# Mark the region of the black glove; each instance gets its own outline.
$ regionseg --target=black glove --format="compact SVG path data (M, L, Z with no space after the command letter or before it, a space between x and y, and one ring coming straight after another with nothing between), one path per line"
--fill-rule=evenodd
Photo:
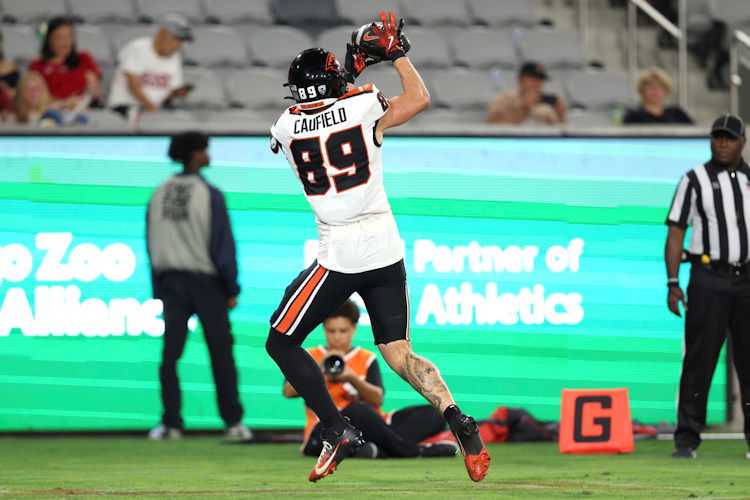
M383 59L387 58L393 61L405 56L405 52L401 33L403 26L403 19L399 20L397 25L395 15L392 11L387 19L385 12L380 12L381 23L372 23L369 29L363 33L359 44L360 50L367 56L377 59Z
M348 82L353 84L355 80L366 67L381 61L381 60L366 56L355 43L347 43L347 51L346 53L344 67L346 71L345 78Z

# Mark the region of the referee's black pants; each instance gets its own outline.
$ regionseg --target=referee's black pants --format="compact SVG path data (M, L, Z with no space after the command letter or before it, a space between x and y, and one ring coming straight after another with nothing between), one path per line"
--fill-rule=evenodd
M702 264L693 264L687 292L687 306L683 365L680 382L678 406L678 423L674 438L677 446L689 446L695 448L701 443L700 432L705 428L708 392L722 345L728 328L733 344L733 356L739 379L745 436L750 444L750 271L738 276L728 271L716 270Z
M162 401L164 410L162 421L168 427L183 428L183 421L181 415L181 394L177 372L177 363L183 352L187 336L187 322L191 315L196 314L201 322L209 353L216 390L220 416L228 427L242 421L243 409L239 401L237 373L233 352L233 338L231 334L227 306L228 297L216 277L204 274L185 272L165 272L155 278L155 295L163 301L165 328L161 367L159 371Z

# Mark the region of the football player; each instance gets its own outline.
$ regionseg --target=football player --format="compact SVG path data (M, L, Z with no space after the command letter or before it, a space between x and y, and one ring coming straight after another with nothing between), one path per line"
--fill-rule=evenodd
M404 53L405 38L401 32L403 21L396 22L395 14L380 12L381 21L355 32L347 54L345 71L332 52L317 48L304 50L291 62L287 84L296 103L281 114L271 129L271 148L273 152L283 151L292 169L302 184L305 195L315 214L319 238L318 259L289 285L279 306L272 316L266 348L289 382L318 417L323 427L323 449L309 477L314 482L333 472L339 464L362 444L361 433L340 414L327 390L324 377L317 364L301 345L308 334L348 297L356 292L362 297L370 315L375 342L387 364L441 412L458 440L470 478L475 481L483 479L489 467L490 457L481 439L475 419L461 412L434 364L412 351L409 336L409 303L404 262L404 248L384 189L381 150L384 131L406 122L429 106L430 98L422 79ZM388 99L372 83L356 87L350 84L366 66L389 59L399 75L404 92Z

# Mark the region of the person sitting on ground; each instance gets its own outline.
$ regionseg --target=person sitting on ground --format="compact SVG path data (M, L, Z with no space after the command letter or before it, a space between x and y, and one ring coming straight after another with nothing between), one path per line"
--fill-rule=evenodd
M119 51L118 64L113 80L108 102L108 106L132 121L136 121L138 113L157 111L167 100L177 96L182 97L189 93L189 87L183 85L182 61L180 51L183 42L192 40L192 28L183 16L176 14L169 14L161 21L161 26L153 38L145 37L134 39Z
M637 89L641 97L640 107L633 109L628 109L623 120L623 124L662 124L667 123L692 124L693 120L678 106L671 106L665 107L665 101L672 91L672 80L666 72L659 68L652 67L643 71L638 77Z
M102 73L94 57L88 51L78 51L76 47L75 32L72 20L65 17L54 17L41 29L44 33L39 57L32 61L29 65L28 71L34 71L42 75L46 82L53 100L54 106L60 109L86 108L102 96L101 81Z
M487 118L487 123L500 124L519 124L523 123L552 124L565 123L567 106L565 102L559 95L543 93L544 82L548 79L545 67L541 64L536 62L527 62L522 65L517 80L518 86L517 91L505 91L496 96L489 106Z
M364 458L454 456L459 448L455 443L438 443L420 446L420 442L444 430L446 420L430 405L412 406L385 414L381 409L384 393L381 373L375 354L358 346L352 345L360 315L358 307L354 302L348 300L341 305L323 322L326 344L307 350L316 361L325 375L328 389L336 405L355 427L361 430L366 444L355 455ZM306 407L306 421L302 451L306 456L318 456L322 450L321 425L314 412ZM298 392L285 380L282 393L288 398L298 397ZM342 360L342 364L335 363L337 356Z

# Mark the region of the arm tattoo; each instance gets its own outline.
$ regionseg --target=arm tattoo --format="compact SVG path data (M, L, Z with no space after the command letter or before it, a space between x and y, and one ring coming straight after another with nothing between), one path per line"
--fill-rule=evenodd
M409 353L405 358L400 371L399 375L426 398L432 405L439 409L443 400L450 397L449 392L437 368L429 361L413 353Z

